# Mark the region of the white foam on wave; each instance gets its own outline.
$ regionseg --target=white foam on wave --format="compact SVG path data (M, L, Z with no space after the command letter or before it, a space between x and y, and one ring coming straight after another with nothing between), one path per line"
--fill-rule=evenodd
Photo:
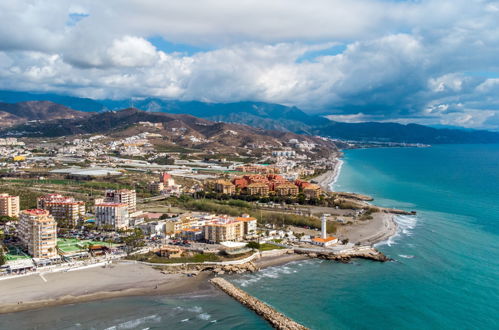
M401 258L410 259L414 258L414 255L409 255L399 254L399 255Z
M233 281L242 287L247 287L247 286L258 282L263 279L277 279L284 275L288 275L293 274L298 272L296 268L299 267L303 267L312 263L314 263L314 260L302 260L300 261L295 261L288 263L284 265L276 266L269 267L262 270L257 273L251 274L242 275L242 278L234 279Z
M332 180L329 184L329 187L331 191L334 191L334 187L337 182L341 172L342 167L344 163L344 161L340 159L338 159L338 163L336 166L334 176Z
M134 329L143 324L147 322L152 322L157 323L161 322L161 316L160 316L156 314L155 315L151 315L133 320L127 321L111 327L106 328L106 330L131 329Z
M379 242L374 245L376 247L385 245L392 246L396 244L404 237L409 237L413 235L413 230L417 224L417 216L403 215L398 215L394 217L394 220L397 224L397 230L395 234L384 241Z

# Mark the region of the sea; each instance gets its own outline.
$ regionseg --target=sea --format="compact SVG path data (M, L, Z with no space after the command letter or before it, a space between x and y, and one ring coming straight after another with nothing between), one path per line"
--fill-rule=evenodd
M333 189L372 195L378 205L416 211L417 216L397 216L398 234L386 241L378 244L378 248L394 260L386 263L359 260L348 264L316 260L297 261L281 266L268 268L258 273L227 277L230 281L299 322L312 329L499 329L499 145L439 145L427 148L392 148L358 149L345 151L343 168ZM0 329L270 329L269 325L259 317L225 295L214 289L198 295L131 297L47 308L4 315L0 316Z

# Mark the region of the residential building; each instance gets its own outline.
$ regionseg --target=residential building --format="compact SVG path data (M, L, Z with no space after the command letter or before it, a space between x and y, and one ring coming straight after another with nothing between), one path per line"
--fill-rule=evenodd
M42 209L48 210L60 226L67 226L76 227L83 218L85 214L85 203L82 201L78 201L71 197L66 197L59 194L50 194L37 198L37 208Z
M21 212L17 230L20 241L28 251L29 254L35 258L52 258L57 256L57 223L47 210L37 209L30 209Z
M136 194L135 190L122 189L118 190L107 190L105 196L104 202L109 203L120 203L128 205L128 212L131 213L135 212L136 208Z
M235 185L230 182L231 181L220 179L215 182L215 191L220 193L225 194L231 195L235 194L236 190Z
M202 240L204 238L203 231L201 228L188 228L181 231L181 237L183 240L196 241Z
M0 216L17 217L19 216L19 196L12 196L8 194L4 193L0 195Z
M160 182L163 183L165 187L167 187L175 185L175 182L171 175L169 173L163 172L165 173L161 173L160 178Z
M163 182L158 182L152 181L154 182L150 182L148 186L150 192L153 193L160 193L164 190L164 186Z
M288 182L289 183L284 183L277 186L275 188L276 195L283 196L294 196L298 195L299 189L296 185Z
M305 196L305 197L309 199L314 198L319 198L321 194L321 189L319 185L314 184L310 184L303 188L303 193Z
M268 185L264 183L251 183L253 184L249 184L246 188L247 193L250 195L256 195L267 196L269 193L270 189Z
M223 222L215 222L206 224L203 228L204 239L211 242L219 243L225 241L239 241L243 239L244 233L244 226L243 222L234 220L230 220Z
M95 205L96 225L100 227L107 225L115 229L125 228L129 227L129 214L128 210L130 206L124 203L103 203Z
M243 215L242 217L237 217L235 220L243 223L243 232L244 236L257 234L256 233L257 229L257 219L253 217L251 217L247 215Z

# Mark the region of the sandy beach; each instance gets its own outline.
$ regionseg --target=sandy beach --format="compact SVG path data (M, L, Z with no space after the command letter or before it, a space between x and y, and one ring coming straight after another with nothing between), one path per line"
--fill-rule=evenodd
M336 159L331 161L335 164L333 164L333 169L329 170L313 179L324 190L329 192L333 191L331 188L331 184L335 185L334 184L337 180L340 173L343 162L341 159Z
M354 224L339 226L336 234L343 239L346 238L352 243L359 243L363 245L371 245L383 241L396 234L397 229L397 225L394 219L394 214L379 212L372 214L373 218L370 220L358 221Z
M161 294L183 294L196 291L211 290L211 286L206 281L211 275L207 273L202 273L195 277L189 277L179 274L164 274L148 266L137 264L114 264L107 267L97 267L69 272L62 272L39 274L1 281L2 293L0 297L0 313L6 313L65 304L82 302L126 296Z

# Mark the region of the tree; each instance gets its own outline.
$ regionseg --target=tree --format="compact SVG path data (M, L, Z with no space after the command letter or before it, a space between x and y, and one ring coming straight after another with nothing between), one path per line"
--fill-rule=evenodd
M133 251L139 247L141 247L145 245L144 240L144 235L141 229L135 229L131 234L123 238L123 240L125 244L127 253L129 253Z
M7 261L3 250L3 247L0 246L0 266L4 265L6 262Z
M260 247L260 243L253 241L250 242L246 244L248 245L245 245L249 248L254 249L259 249Z

